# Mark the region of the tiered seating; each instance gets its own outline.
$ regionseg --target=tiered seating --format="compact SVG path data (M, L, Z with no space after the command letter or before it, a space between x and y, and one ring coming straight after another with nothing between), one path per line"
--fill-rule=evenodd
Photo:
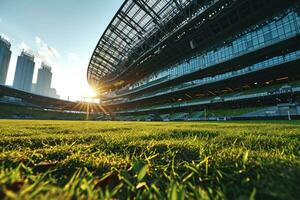
M164 114L160 115L160 118L164 121L170 121L170 114Z
M72 112L53 110L45 110L36 108L24 107L20 106L10 105L1 104L0 107L0 118L6 118L27 119L49 119L76 120L82 120L87 119L87 115L84 113L80 112ZM96 119L101 115L92 113L90 114L89 115L89 119Z
M194 111L196 112L191 112L188 118L188 120L194 121L195 120L199 120L203 118L204 117L205 117L204 111Z
M147 115L139 115L135 117L136 121L150 121L151 120L151 116Z
M167 103L159 105L148 106L142 108L134 109L134 111L147 111L165 109L170 108L174 108L190 106L199 105L208 105L212 103L216 103L218 101L223 102L244 99L255 97L260 97L269 95L274 94L274 91L280 90L284 87L292 86L293 88L298 87L300 87L300 81L295 82L287 84L274 85L266 87L249 90L245 91L226 94L218 96L209 97L205 97L194 99L188 101L184 101L171 103ZM131 110L124 111L128 113L131 112L129 111Z
M170 115L170 120L173 121L186 120L189 114L187 113L183 113L179 112L181 113L174 113Z
M235 117L248 113L253 112L261 108L257 107L253 107L255 108L247 108L229 109L222 109L210 110L206 110L207 116L208 117Z

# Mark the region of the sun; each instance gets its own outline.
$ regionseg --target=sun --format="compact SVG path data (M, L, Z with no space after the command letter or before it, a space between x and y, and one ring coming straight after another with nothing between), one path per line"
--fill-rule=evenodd
M69 84L65 84L62 89L59 93L61 95L62 99L73 101L83 101L86 99L94 99L97 95L95 91L86 83L80 82L79 81L77 82L74 80L69 79Z
M85 87L84 87L82 91L83 97L95 97L96 96L96 92L89 86Z

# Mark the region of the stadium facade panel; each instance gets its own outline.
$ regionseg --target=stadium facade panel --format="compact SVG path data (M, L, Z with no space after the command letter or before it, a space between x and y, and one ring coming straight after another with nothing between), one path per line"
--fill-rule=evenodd
M247 106L273 106L278 107L283 104L292 104L300 115L299 105L300 55L300 8L298 1L280 0L213 0L209 1L191 0L181 1L173 0L167 1L127 0L122 6L99 41L93 54L89 65L87 75L90 85L97 90L103 106L109 107L113 116L136 114L161 115L179 112L189 113L218 108L243 108Z

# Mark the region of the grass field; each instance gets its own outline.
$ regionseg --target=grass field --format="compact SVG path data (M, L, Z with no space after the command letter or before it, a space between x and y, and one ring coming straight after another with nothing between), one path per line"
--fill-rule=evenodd
M0 120L0 159L1 163L0 180L0 199L135 199L242 199L299 199L300 195L300 122L227 122L213 123L195 122L191 123L183 122L170 123L150 122L93 122L71 121L24 121Z

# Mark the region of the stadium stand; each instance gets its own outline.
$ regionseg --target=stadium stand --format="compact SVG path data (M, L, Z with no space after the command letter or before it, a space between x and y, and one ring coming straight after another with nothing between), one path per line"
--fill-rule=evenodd
M58 120L56 119L65 120L83 120L87 119L87 115L84 113L65 111L52 110L36 108L27 105L25 106L14 105L4 104L0 104L0 119L37 119ZM89 116L89 120L97 119L98 115L92 114Z
M0 85L0 118L27 119L65 119L72 120L97 119L106 117L104 113L106 113L100 105L95 103L75 102L57 99L34 94L24 91L15 89L11 87Z
M266 116L266 110L273 108L268 113L273 113L278 117L286 116L287 112L279 112L281 105L289 105L290 112L294 116L300 116L299 101L300 59L300 3L292 0L211 0L205 1L197 0L169 1L157 0L126 0L114 17L99 41L92 56L88 67L87 78L90 85L97 90L102 106L110 109L110 115L120 120L162 120L166 121L216 119L230 119L238 117L252 118Z

